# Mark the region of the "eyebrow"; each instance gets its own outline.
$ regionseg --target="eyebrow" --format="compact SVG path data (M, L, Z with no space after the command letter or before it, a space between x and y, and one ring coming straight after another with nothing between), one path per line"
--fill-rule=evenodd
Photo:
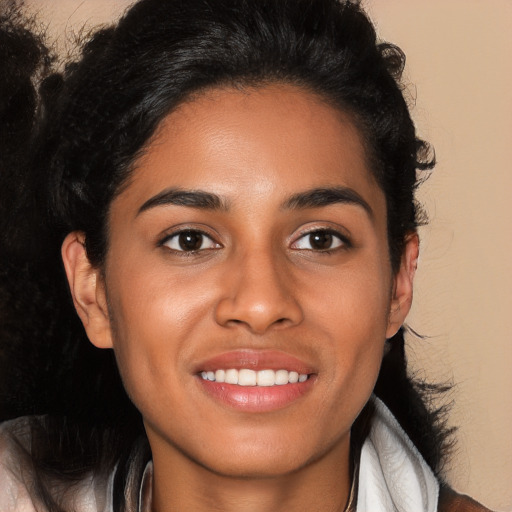
M154 207L170 205L183 206L208 210L228 210L228 203L215 194L198 190L186 190L171 188L161 192L147 200L139 209L137 215Z
M373 219L373 211L369 204L353 189L346 187L320 187L295 194L291 196L282 204L282 208L295 210L326 207L335 204L347 204L359 206L367 213L369 217ZM174 188L169 188L148 199L139 209L137 215L155 207L171 205L182 206L207 210L218 210L229 211L229 205L227 201L216 194L200 190L186 190Z
M284 209L303 209L324 207L335 204L344 204L355 205L363 208L370 218L374 216L373 211L369 204L353 189L346 187L322 187L295 194L285 201L283 205Z

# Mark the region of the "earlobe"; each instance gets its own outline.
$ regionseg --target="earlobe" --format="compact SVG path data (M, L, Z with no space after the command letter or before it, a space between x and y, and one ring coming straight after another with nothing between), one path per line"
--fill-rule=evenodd
M394 278L394 286L390 309L386 338L390 338L395 335L398 330L403 324L412 304L413 292L413 284L419 253L419 239L417 233L411 233L407 238L399 269Z
M61 253L74 305L87 333L89 340L99 348L112 348L112 339L106 298L103 280L99 269L92 266L87 256L84 243L85 237L83 233L77 231L67 234L61 248Z

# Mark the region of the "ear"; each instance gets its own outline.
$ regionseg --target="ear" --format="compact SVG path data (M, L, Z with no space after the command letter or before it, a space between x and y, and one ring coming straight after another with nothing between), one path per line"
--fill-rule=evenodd
M412 304L413 290L413 282L418 260L419 250L419 239L417 233L411 233L406 239L405 247L403 252L399 269L394 278L393 295L392 294L386 337L388 339L395 335L399 329L403 324Z
M112 338L103 278L99 269L92 266L87 256L85 248L85 235L81 232L76 231L67 235L61 247L61 253L74 305L83 324L90 341L99 348L112 348Z

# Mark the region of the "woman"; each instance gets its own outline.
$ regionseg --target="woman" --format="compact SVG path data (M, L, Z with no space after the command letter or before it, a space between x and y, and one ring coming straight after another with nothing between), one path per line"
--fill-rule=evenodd
M3 163L6 177L2 258L4 366L3 420L2 437L2 510L259 510L419 510L484 510L469 499L456 496L439 482L447 445L442 411L431 412L426 404L428 386L412 383L407 376L402 326L410 307L419 245L416 228L422 217L413 197L421 172L434 166L426 144L417 138L399 85L404 58L396 46L377 44L373 27L357 4L330 0L294 1L190 0L186 2L145 0L135 4L117 26L97 33L85 47L82 58L60 74L48 72L46 52L31 36L8 24L9 45L30 44L34 58L26 67L42 76L36 117L15 120L32 131L22 151L10 144ZM9 80L20 77L18 60Z

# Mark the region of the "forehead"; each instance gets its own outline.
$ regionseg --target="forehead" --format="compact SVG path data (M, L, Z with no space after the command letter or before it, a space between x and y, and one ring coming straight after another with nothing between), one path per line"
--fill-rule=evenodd
M362 136L348 114L330 105L316 94L291 85L270 85L265 87L243 89L225 88L206 91L185 102L165 118L136 165L131 181L124 193L141 202L167 187L210 190L222 196L238 196L267 199L271 196L289 195L320 186L347 186L362 192L370 202L383 203L382 194L370 171Z

